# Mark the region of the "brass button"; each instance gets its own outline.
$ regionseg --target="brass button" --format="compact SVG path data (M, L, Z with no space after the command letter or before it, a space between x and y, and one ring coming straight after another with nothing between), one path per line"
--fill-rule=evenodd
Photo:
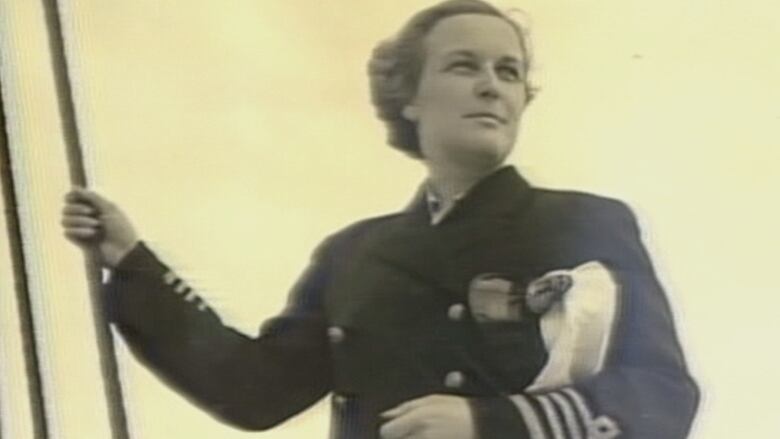
M180 294L180 295L188 292L191 289L183 282L179 282L174 288L175 293Z
M176 274L171 271L167 271L163 276L163 281L168 285L172 285L178 281L178 276L177 278Z
M446 387L454 389L455 388L459 388L463 386L465 382L465 376L463 372L457 371L450 371L445 377L444 383Z
M466 309L465 305L458 303L449 306L447 314L449 319L453 321L460 321L464 318L466 313Z
M334 405L338 407L342 407L347 401L347 399L345 396L338 394L334 394L332 398L332 401Z
M332 326L327 329L327 336L331 343L337 344L343 342L346 336L345 331L340 327L336 326Z

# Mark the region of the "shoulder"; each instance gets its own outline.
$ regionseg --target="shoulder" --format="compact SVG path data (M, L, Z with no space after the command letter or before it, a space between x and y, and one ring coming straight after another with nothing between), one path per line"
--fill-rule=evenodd
M540 188L533 188L534 193L533 210L536 214L552 218L559 217L574 221L581 221L596 222L600 224L604 222L624 222L635 223L635 216L631 208L621 200L614 198L581 191Z
M326 237L324 241L318 246L317 253L330 255L342 252L351 248L363 238L367 237L371 232L404 217L404 211L390 214L366 218L352 223L338 230Z
M653 270L642 240L642 233L635 215L630 207L624 202L614 198L577 191L540 189L535 200L536 221L551 223L545 227L551 227L554 232L563 234L569 238L571 246L609 264L611 267L638 272L645 269Z

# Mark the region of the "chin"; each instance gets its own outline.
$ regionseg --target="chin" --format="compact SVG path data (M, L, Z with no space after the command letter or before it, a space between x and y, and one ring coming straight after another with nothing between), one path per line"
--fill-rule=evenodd
M476 140L465 145L462 152L464 160L469 162L471 166L487 169L495 168L503 163L511 150L511 147L507 147L506 143L493 140L481 139L473 139Z

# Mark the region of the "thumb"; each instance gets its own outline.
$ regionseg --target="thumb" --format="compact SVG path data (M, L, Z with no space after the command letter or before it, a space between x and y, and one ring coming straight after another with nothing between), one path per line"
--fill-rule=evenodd
M80 186L74 186L66 196L66 200L70 202L80 202L88 204L95 209L101 214L105 213L115 208L114 204L106 198L96 192Z

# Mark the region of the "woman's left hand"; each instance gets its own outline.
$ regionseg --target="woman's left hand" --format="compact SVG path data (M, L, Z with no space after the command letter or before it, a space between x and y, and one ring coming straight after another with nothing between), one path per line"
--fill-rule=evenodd
M473 417L467 398L450 395L429 395L405 402L381 414L381 416L385 421L380 429L380 438L385 439L476 439Z

